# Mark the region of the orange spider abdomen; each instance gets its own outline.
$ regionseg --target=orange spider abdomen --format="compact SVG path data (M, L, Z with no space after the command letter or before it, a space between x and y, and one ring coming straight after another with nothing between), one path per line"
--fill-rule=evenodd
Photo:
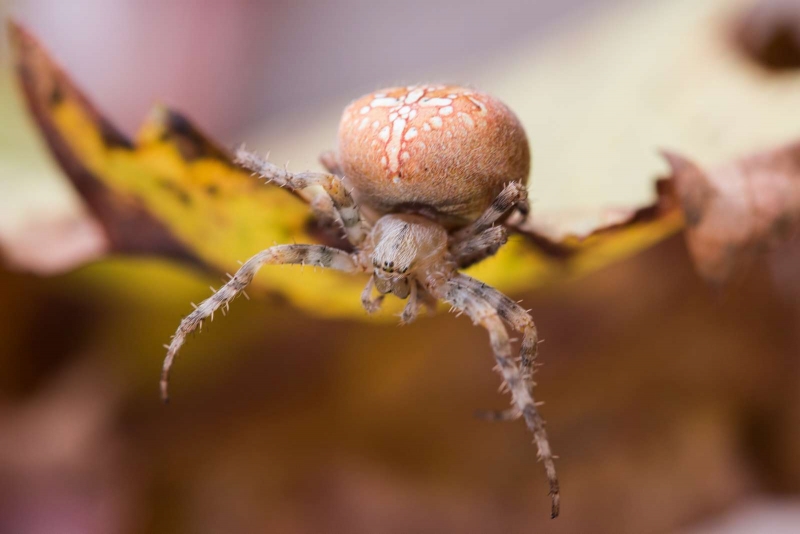
M484 211L509 181L527 182L530 166L530 151L525 133L517 117L501 102L487 94L463 87L443 86L414 86L385 89L364 96L350 104L343 113L338 134L339 164L359 203L379 215L400 212L417 212L433 215L446 226L455 227L468 223Z

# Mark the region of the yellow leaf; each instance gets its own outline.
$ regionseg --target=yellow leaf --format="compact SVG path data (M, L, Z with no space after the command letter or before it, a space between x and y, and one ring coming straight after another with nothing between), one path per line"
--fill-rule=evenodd
M305 200L289 192L262 183L234 165L229 155L177 112L159 106L151 112L135 143L125 138L90 103L29 33L14 23L10 32L19 76L32 114L64 171L108 234L111 252L170 257L220 273L235 272L239 262L276 243L333 243L338 238L315 229ZM681 227L681 214L665 194L656 206L622 214L610 221L594 224L584 237L568 236L555 240L536 228L521 226L496 256L471 268L469 273L506 292L517 292L563 278L584 274L626 256L664 238ZM367 279L320 269L290 267L270 268L257 277L254 286L283 295L295 305L321 315L366 317L358 296ZM396 302L378 317L391 319L400 306Z

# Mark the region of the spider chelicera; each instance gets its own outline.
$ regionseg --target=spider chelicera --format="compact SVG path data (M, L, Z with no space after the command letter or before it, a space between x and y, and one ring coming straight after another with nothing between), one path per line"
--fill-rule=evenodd
M553 518L559 514L559 486L543 420L532 395L532 374L538 343L536 326L526 310L497 290L458 271L493 255L507 241L507 229L502 225L508 217L528 214L526 187L530 166L530 154L526 135L516 116L502 103L487 94L458 86L413 86L381 90L358 99L345 109L339 126L339 153L323 155L322 160L329 173L291 173L240 147L235 162L271 183L293 190L307 198L317 220L325 224L341 224L354 252L316 244L277 245L265 250L248 259L230 280L183 319L168 347L161 379L161 395L167 400L168 378L173 360L188 335L241 294L263 264L308 264L353 273L371 273L360 299L368 312L375 312L388 293L408 301L400 317L405 324L414 320L423 305L431 309L440 299L488 330L497 366L512 397L512 408L493 416L502 419L523 418L533 435L550 484ZM506 325L523 334L518 365L514 359ZM324 189L324 195L308 195L309 188Z

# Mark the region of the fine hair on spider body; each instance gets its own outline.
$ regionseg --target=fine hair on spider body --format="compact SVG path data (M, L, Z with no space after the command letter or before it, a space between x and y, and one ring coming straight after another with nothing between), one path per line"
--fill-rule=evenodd
M532 375L537 354L538 334L532 318L520 305L495 289L459 271L492 255L507 242L506 217L528 215L527 186L530 154L525 134L517 118L504 104L484 93L456 86L413 86L387 89L366 95L346 108L339 127L339 153L326 153L321 160L328 173L307 172L293 173L241 148L236 151L236 163L272 184L292 190L308 202L318 222L342 225L353 252L316 244L276 245L249 258L229 281L184 318L168 346L160 383L162 398L167 401L169 373L174 360L186 337L220 309L224 310L246 288L262 265L308 264L355 274L366 273L370 275L360 300L368 313L377 311L387 293L407 301L400 319L405 324L415 320L423 306L433 311L437 301L443 301L487 330L498 370L513 401L510 409L490 416L498 420L522 418L532 433L550 485L551 517L558 517L560 501L559 485L544 423L532 394ZM508 327L522 335L518 365L513 355Z

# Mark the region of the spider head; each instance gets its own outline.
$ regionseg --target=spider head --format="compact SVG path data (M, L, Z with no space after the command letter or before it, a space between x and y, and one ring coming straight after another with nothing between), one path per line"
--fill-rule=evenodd
M383 216L373 227L372 236L374 247L372 254L372 261L376 286L380 293L393 293L402 299L409 295L409 277L420 270L424 270L436 262L442 260L446 251L447 241L446 231L439 225L421 216L405 214Z

